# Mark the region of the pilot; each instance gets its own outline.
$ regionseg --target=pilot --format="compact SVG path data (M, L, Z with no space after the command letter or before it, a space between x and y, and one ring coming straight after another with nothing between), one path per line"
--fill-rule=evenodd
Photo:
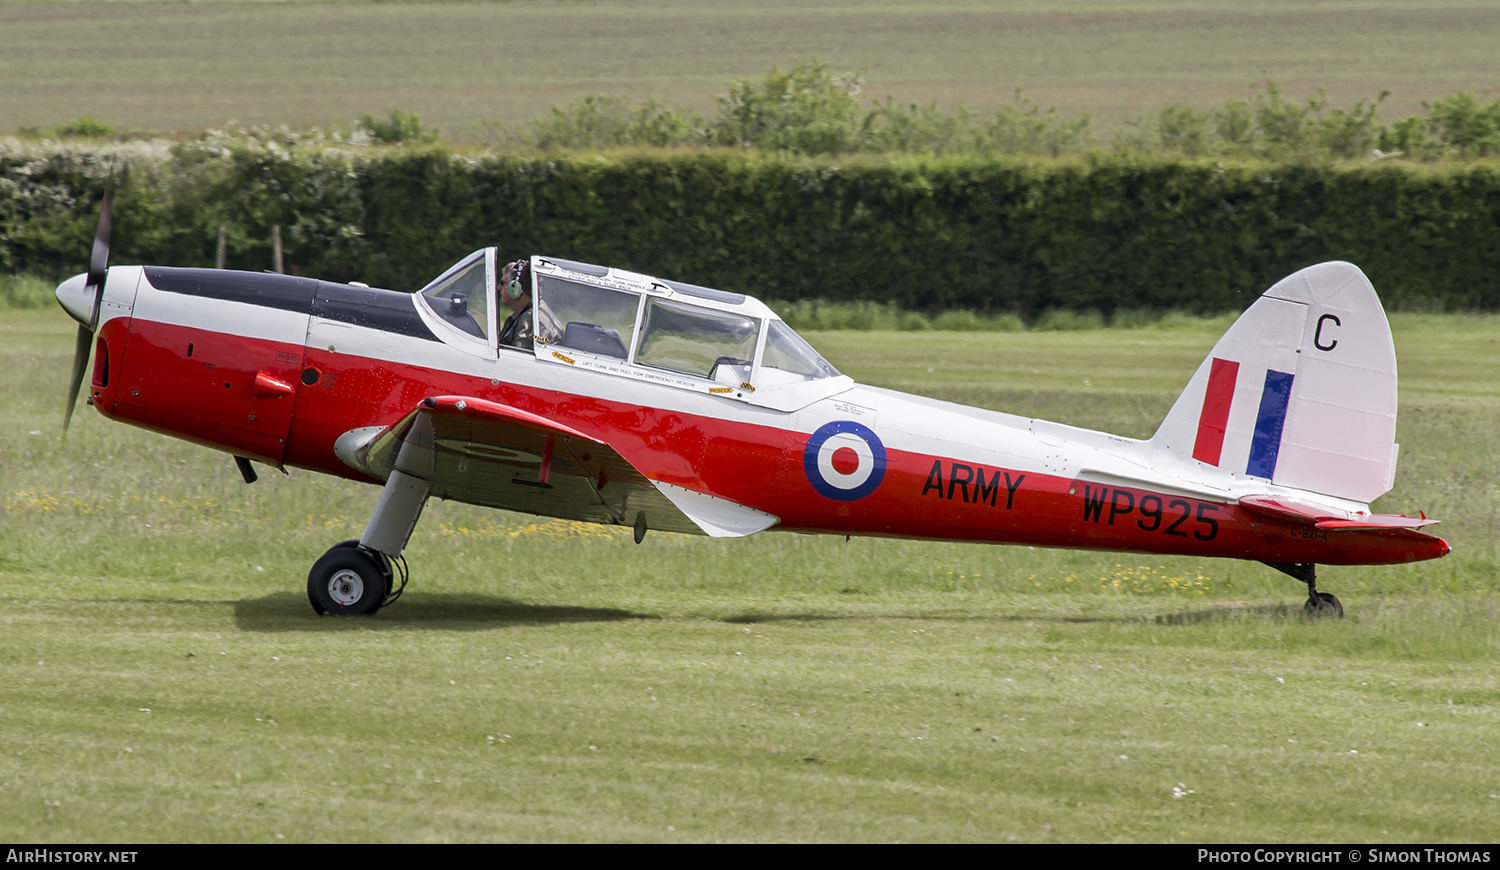
M499 345L531 350L534 346L533 323L533 300L530 291L530 269L528 260L522 259L505 265L501 272L497 294L500 301L513 312L506 320L499 334ZM543 340L555 340L563 333L560 324L544 302L535 308Z

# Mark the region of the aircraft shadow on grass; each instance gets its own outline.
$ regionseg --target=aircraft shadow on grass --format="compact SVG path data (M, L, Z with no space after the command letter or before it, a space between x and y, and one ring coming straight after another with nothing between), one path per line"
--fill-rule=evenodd
M722 622L745 625L761 623L888 619L931 621L963 621L1091 624L1096 623L1114 623L1118 624L1149 623L1168 626L1185 626L1217 621L1281 619L1306 616L1302 608L1283 604L1270 604L1258 606L1230 605L1181 612L1159 614L1153 617L1064 615L1052 616L1022 615L980 616L912 615L893 617L867 614L771 613L754 611L724 618Z
M309 608L305 598L295 593L285 592L234 602L235 621L240 630L260 632L325 631L345 628L382 629L487 630L516 626L657 619L655 615L616 609L532 604L484 595L428 593L402 602L400 606L383 611L374 619L355 622L317 617Z
M516 626L660 619L658 615L617 609L532 604L481 595L431 593L403 602L401 607L383 611L376 619L355 623L322 618L310 613L305 599L295 593L285 592L234 602L235 621L240 630L260 632L325 631L331 628L485 630ZM722 618L725 623L739 625L796 622L905 619L918 620L1092 624L1107 623L1125 624L1148 623L1165 626L1189 626L1227 620L1271 620L1306 616L1300 608L1282 604L1253 605L1229 605L1143 617L1137 616L1033 615L969 616L933 615L884 616L879 614L791 613L748 612Z
M1312 618L1302 607L1278 603L1253 606L1239 605L1231 605L1207 608L1199 610L1160 614L1149 620L1156 624L1170 626L1187 626L1213 622L1235 620L1253 620L1257 621L1296 618Z

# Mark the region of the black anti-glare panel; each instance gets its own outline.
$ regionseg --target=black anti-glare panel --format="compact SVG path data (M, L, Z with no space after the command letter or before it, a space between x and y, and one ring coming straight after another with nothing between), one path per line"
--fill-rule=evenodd
M161 291L232 301L301 313L310 312L318 282L312 279L271 273L261 273L226 270L146 266L144 270L149 284Z
M437 337L421 318L416 309L417 299L411 294L381 289L355 287L348 285L319 281L311 312L318 317L426 340L439 341Z
M357 287L282 274L151 266L144 269L151 286L162 291L238 302L300 313L309 313L327 319L432 341L439 340L417 314L414 297L410 294L380 289Z

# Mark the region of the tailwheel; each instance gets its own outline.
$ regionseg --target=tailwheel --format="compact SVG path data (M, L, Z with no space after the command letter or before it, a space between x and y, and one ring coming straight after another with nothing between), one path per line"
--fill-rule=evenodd
M357 542L350 541L335 545L314 564L308 576L308 594L311 605L318 614L347 615L373 615L384 604L391 589L392 572L390 560L380 553L360 547Z
M1316 585L1316 565L1312 563L1277 563L1265 562L1264 564L1305 583L1308 587L1309 597L1304 607L1304 614L1309 617L1318 618L1343 618L1344 612L1341 603L1337 597L1329 593L1318 592Z
M1330 593L1318 592L1311 595L1304 606L1304 614L1310 617L1319 618L1343 618L1344 614L1341 603L1337 597Z

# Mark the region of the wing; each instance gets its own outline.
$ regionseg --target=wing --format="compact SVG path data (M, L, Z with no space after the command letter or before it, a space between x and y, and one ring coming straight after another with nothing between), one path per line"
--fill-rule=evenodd
M724 537L750 535L780 522L777 517L725 499L650 480L609 444L538 415L483 399L447 396L427 398L392 427L351 430L340 437L335 451L350 466L384 480L394 468L429 482L431 495L489 507L612 525L636 526L640 515L649 529Z

